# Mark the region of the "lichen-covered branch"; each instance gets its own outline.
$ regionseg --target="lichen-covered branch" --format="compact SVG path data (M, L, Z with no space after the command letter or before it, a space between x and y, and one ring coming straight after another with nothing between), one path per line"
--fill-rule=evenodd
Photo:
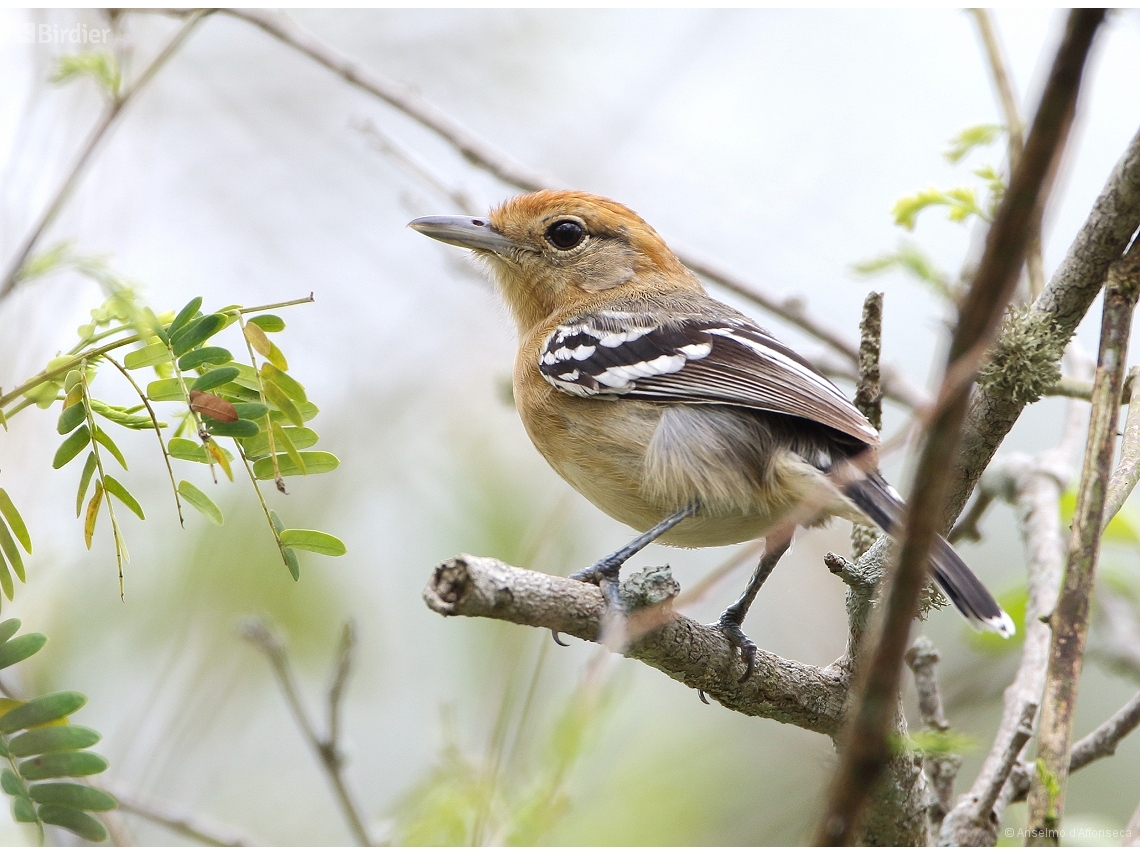
M1053 638L1037 739L1037 757L1051 781L1038 776L1031 788L1029 802L1030 844L1058 845L1057 831L1063 811L1069 765L1073 721L1088 629L1090 602L1103 524L1107 484L1112 471L1125 361L1134 307L1140 290L1140 252L1133 252L1111 267L1105 295L1100 347L1092 403L1092 415L1061 592L1050 619Z

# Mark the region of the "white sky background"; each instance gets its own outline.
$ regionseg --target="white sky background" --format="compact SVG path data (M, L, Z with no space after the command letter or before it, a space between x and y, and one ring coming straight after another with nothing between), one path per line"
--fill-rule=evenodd
M315 424L344 463L324 486L297 484L298 502L327 502L323 526L346 538L348 558L308 560L305 574L327 578L362 623L364 670L348 723L385 722L385 734L357 734L354 778L377 820L437 755L440 703L462 703L472 630L426 611L418 595L433 563L474 545L462 537L454 480L470 473L470 448L486 449L486 465L547 503L565 501L579 540L560 573L621 542L627 532L575 497L546 468L494 391L513 358L513 332L490 292L462 263L462 254L403 228L413 216L456 211L369 146L354 124L366 118L484 205L512 195L418 126L243 22L219 16L207 20L120 120L44 244L72 237L83 252L110 254L114 268L143 283L153 306L174 309L201 293L208 305L263 303L316 292L317 304L289 311L282 346L329 421ZM721 261L775 294L803 296L811 310L855 338L862 299L871 287L886 292L884 357L924 387L942 345L945 313L923 287L894 274L867 282L850 274L851 264L894 248L902 235L888 213L896 198L926 187L971 183L970 171L942 159L948 140L968 125L1000 122L973 25L958 11L406 11L296 12L297 23L374 71L416 86L426 98L525 164L632 206L667 239ZM69 510L76 472L50 472L54 417L29 410L0 441L3 482L30 516L43 544L12 609L31 630L71 612L59 603L82 595L112 628L124 614L147 611L164 548L192 548L192 538L171 526L159 476L140 461L154 450L139 440L130 485L148 498L156 524L134 527L127 605L119 604L108 542L87 558ZM7 259L60 180L99 108L91 82L48 86L56 46L19 44L19 26L29 21L101 26L95 12L0 12L0 257ZM1055 269L1140 120L1140 14L1114 14L1087 74L1081 115L1048 219L1044 262ZM818 564L822 548L843 548L846 531L802 537L797 554L769 583L749 627L760 645L815 663L831 661L842 645L842 589ZM95 288L66 273L38 283L0 305L0 386L12 387L73 341L74 329L100 299ZM791 746L770 758L811 756L814 788L830 751L824 741L702 707L659 675L627 668L623 722L668 696L683 710L661 728L723 728L743 740L776 739ZM128 748L103 745L128 782L143 782L188 805L225 815L227 785L216 761L238 737L260 763L266 752L244 722L215 724L192 785L172 766L156 771ZM996 15L1020 97L1033 101L1061 19L1048 11L1008 10ZM925 212L914 238L952 273L962 266L973 232ZM98 649L133 711L144 705L157 665L135 650L131 665L112 666L130 635ZM1011 585L1020 561L1012 531L994 545L968 552L984 578ZM174 23L154 16L128 18L138 69L174 31ZM1029 451L1054 443L1064 406L1048 401L1013 439ZM335 817L307 839L308 814L298 809L296 824L255 828L269 842L324 842L342 833ZM275 745L293 738L269 686L262 685L264 737ZM685 585L718 555L658 550ZM122 712L90 681L91 714L110 742ZM952 615L934 620L951 664L963 642ZM78 654L56 666L68 689L94 666ZM813 342L742 305L809 356L822 351ZM301 746L292 756L313 790L321 785ZM571 682L585 654L580 644L559 665ZM1094 307L1080 337L1094 351L1100 311ZM1099 810L1126 820L1132 792ZM1004 165L997 146L967 162ZM227 817L250 827L253 808ZM741 578L716 595L727 603ZM77 575L97 582L72 592ZM1011 527L1000 511L990 528ZM243 717L232 704L219 720ZM463 738L483 739L475 723ZM902 460L887 467L899 482Z

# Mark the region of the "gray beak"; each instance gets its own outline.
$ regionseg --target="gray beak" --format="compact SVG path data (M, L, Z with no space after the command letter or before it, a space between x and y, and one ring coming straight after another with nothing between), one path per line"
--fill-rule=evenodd
M470 249L494 252L500 254L519 247L519 245L494 230L487 219L458 216L431 216L416 219L408 223L409 227L436 240L449 244Z

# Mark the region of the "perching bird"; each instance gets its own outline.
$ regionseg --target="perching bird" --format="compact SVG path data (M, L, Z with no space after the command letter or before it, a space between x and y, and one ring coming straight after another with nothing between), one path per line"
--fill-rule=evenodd
M895 533L903 517L903 501L875 470L879 434L839 389L802 358L741 313L711 298L652 228L633 211L609 199L578 192L542 191L510 199L486 217L424 217L410 223L411 228L440 241L471 249L486 262L518 326L520 341L514 371L514 401L536 448L565 480L607 514L644 534L575 577L600 584L615 608L620 564L653 540L681 547L719 546L765 537L765 554L744 595L723 614L718 624L741 654L749 676L755 647L739 627L758 590L789 544L796 525L814 525L834 515ZM931 557L934 579L962 614L976 626L1010 636L1014 624L960 557L939 537Z

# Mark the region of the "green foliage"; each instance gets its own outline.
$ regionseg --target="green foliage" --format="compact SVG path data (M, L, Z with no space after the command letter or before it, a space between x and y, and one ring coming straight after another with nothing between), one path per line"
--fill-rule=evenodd
M283 477L318 474L336 469L340 460L326 451L301 451L317 444L318 434L305 425L319 413L302 384L288 373L286 356L269 335L285 328L278 316L259 314L262 325L242 320L243 308L234 305L206 315L201 312L202 298L196 297L178 311L158 316L135 298L136 289L96 259L75 257L63 244L37 262L31 272L38 276L66 262L100 283L109 295L78 330L79 342L68 354L53 358L39 375L0 399L0 407L21 395L25 402L6 413L10 416L29 403L44 407L62 404L55 428L64 437L53 458L53 468L60 469L87 451L78 486L75 511L83 520L84 541L90 549L101 515L106 516L113 537L121 587L129 556L115 510L125 508L142 521L146 511L124 482L105 471L112 457L124 471L129 463L108 428L156 431L180 517L182 499L216 525L224 521L217 504L187 479L175 482L172 459L208 466L215 482L217 467L232 481L235 455L220 446L215 438L233 440L288 571L295 578L300 577L296 550L342 556L345 545L331 534L275 524L258 482L270 479L284 493ZM24 541L28 534L6 494L0 492L0 588L11 599L13 586L9 566L23 579L23 563L7 527L11 526ZM131 382L140 402L131 408L94 398L91 387L103 365L111 365ZM231 351L213 339L233 324L238 326L250 362L237 362ZM174 435L168 442L151 405L156 402L182 404L182 413L175 412ZM138 371L154 372L157 380L135 380ZM112 353L136 345L116 360ZM290 543L283 542L280 532L289 531ZM118 334L124 336L104 345L103 340Z
M931 188L898 200L891 211L896 224L910 231L914 230L918 214L929 207L946 207L948 219L954 222L963 222L973 215L989 222L991 218L989 211L979 205L974 188L966 187L958 187L947 190Z
M65 83L77 77L91 77L109 100L117 100L120 94L121 74L114 54L108 51L90 51L64 55L58 58L56 68L51 80L56 83Z
M14 582L11 575L13 571L21 582L25 582L25 570L20 548L29 556L32 551L32 543L27 527L7 491L0 487L0 590L10 602L14 597Z
M953 138L950 142L950 147L944 155L951 164L957 164L978 147L988 146L1000 138L1005 132L1005 128L999 125L989 124L983 124L966 128Z
M1140 547L1140 518L1132 508L1124 506L1106 526L1102 536L1105 540L1117 542L1129 546ZM1060 501L1060 512L1065 526L1070 526L1075 513L1077 497L1076 488L1072 486L1063 492Z
M81 778L105 771L108 764L104 758L87 750L101 739L95 730L70 724L66 718L85 705L86 699L81 693L64 691L47 694L25 701L0 697L0 754L7 761L0 773L0 787L11 799L15 821L35 825L42 844L44 823L60 826L91 842L101 842L107 838L106 828L93 814L117 808L117 801L109 794L79 781L55 779ZM35 655L47 641L45 636L35 633L15 636L21 625L19 620L11 619L0 623L0 670Z
M966 755L976 750L977 740L970 735L949 728L945 730L926 729L904 736L897 732L891 733L891 747L896 754L909 754L918 753L933 757L952 755Z
M907 273L917 280L929 286L937 295L951 300L955 299L949 275L940 270L932 258L918 245L909 241L902 241L895 252L884 254L853 265L854 272L865 276L875 275L898 269Z

